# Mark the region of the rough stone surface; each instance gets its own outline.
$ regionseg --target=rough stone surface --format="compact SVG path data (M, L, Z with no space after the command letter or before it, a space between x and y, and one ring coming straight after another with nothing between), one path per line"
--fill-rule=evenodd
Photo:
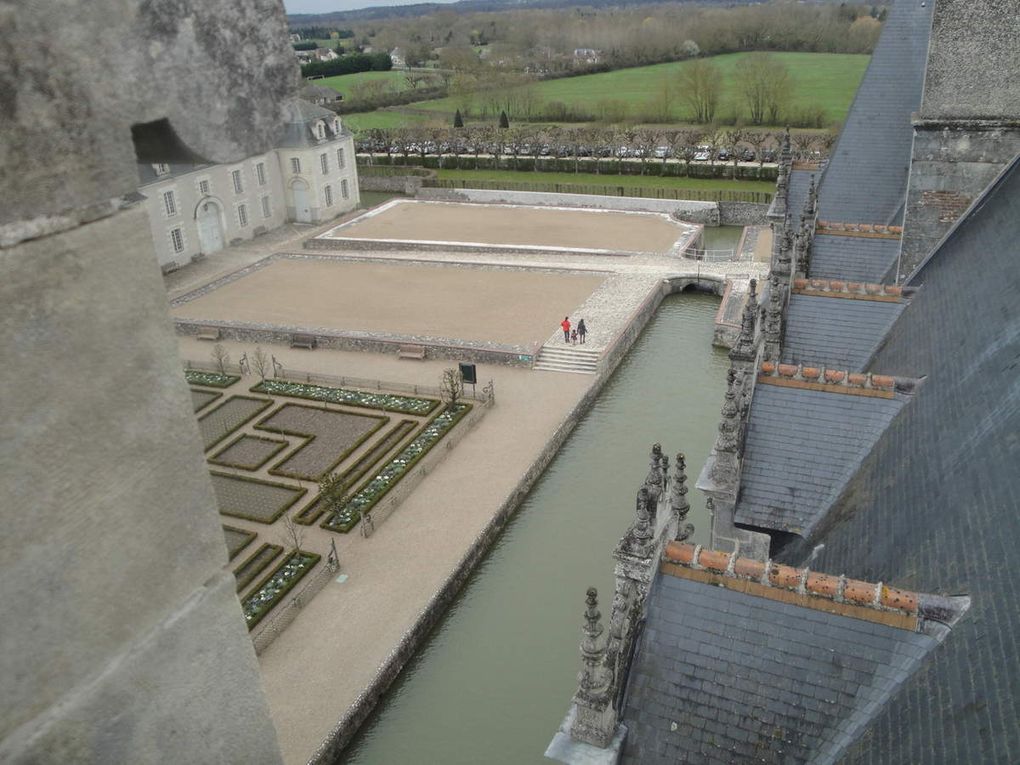
M58 214L130 193L137 187L131 126L166 120L178 139L176 148L165 145L169 130L152 130L153 141L184 158L188 155L219 162L235 160L268 149L279 134L282 114L280 104L297 84L297 67L287 36L282 5L274 0L153 2L149 0L100 0L73 4L44 0L40 2L7 4L0 16L0 151L0 185L4 190L4 203L0 207L0 227ZM174 157L164 155L148 161L166 161Z
M925 90L920 112L921 118L983 119L1020 118L1020 80L1015 75L1020 69L1020 13L1014 0L935 0L925 83Z
M192 745L223 753L221 746L238 746L230 759L264 763L278 758L277 746L238 604L205 593L227 558L188 389L180 369L144 211L137 207L65 233L0 250L0 350L4 359L0 382L0 501L5 529L0 550L0 578L4 583L4 649L0 654L4 691L0 700L0 760L99 762L195 759L167 754Z

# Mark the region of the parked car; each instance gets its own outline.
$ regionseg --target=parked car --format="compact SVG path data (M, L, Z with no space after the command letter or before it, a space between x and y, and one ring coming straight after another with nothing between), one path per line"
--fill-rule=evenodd
M696 151L693 157L694 161L709 161L711 158L711 147L706 145L700 145L696 147Z
M731 161L732 157L731 153L726 149L720 149L717 155L717 160L724 162Z
M663 159L667 158L671 156L671 151L670 147L666 146L657 146L654 151L654 157L659 159Z
M749 148L745 148L740 154L740 160L746 162L751 162L755 161L756 155L754 151Z

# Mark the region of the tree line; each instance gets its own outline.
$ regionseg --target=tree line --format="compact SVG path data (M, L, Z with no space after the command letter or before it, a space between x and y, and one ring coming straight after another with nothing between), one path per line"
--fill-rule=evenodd
M393 68L390 56L386 53L351 53L330 61L310 62L301 66L302 77L343 75L367 71L388 71Z

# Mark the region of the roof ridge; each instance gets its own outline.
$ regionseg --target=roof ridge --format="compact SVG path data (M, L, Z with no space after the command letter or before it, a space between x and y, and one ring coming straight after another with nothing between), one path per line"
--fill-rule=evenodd
M792 293L810 296L865 300L877 302L899 302L903 298L911 296L916 290L899 286L870 282L852 281L839 279L809 278L799 277L792 281Z
M915 379L868 373L857 373L842 369L833 369L822 366L810 366L802 364L788 364L763 361L760 366L758 382L783 386L803 388L828 392L884 398L893 398L897 392L912 394L918 383Z
M923 618L950 624L965 607L955 603L953 599L891 587L882 582L871 582L812 571L808 567L796 568L769 560L763 561L687 543L670 541L663 551L660 571L670 575L693 579L758 596L914 631L919 631Z
M902 237L903 231L903 226L832 221L818 219L816 226L816 235L831 235L852 236L866 238L883 238L898 239Z

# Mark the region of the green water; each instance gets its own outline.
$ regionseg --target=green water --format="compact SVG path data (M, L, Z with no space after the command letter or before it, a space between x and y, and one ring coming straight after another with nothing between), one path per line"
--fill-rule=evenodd
M598 586L603 614L607 614L613 586L611 551L632 519L635 495L647 472L649 446L658 440L671 456L682 449L688 456L691 515L699 543L707 540L708 524L702 497L692 486L714 440L728 364L725 352L711 348L713 317L720 302L712 296L687 294L667 298L585 417L580 422L432 635L412 660L347 751L345 762L369 765L395 765L399 763L515 765L549 763L542 755L568 708L580 666L578 649L585 588Z

